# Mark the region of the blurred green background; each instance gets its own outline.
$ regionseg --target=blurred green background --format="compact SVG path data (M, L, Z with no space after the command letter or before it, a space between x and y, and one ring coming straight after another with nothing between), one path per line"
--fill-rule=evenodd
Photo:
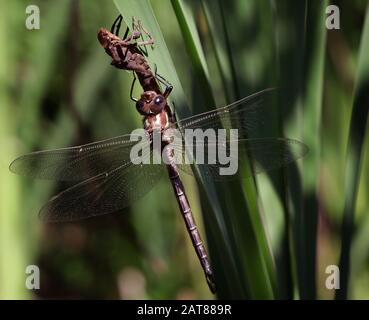
M186 232L169 181L162 179L155 189L133 206L119 212L75 223L41 224L37 215L41 205L66 185L18 177L7 170L10 162L19 155L38 150L76 145L127 133L143 124L128 94L133 75L110 66L110 59L99 45L96 35L100 27L108 28L120 12L128 24L133 15L141 19L156 41L154 49L149 51L150 62L174 85L173 100L180 118L220 106L268 87L288 88L288 105L283 103L280 111L267 118L276 135L299 139L309 146L310 153L292 166L239 182L216 184L184 176L184 182L198 223L206 238L218 285L220 298L275 299L369 299L369 180L367 119L369 104L369 18L366 1L334 1L340 10L340 30L327 30L325 26L327 1L259 0L204 1L134 0L99 1L81 0L56 0L12 1L0 0L0 256L0 299L84 298L121 299L182 299L213 298L206 285L201 268ZM328 290L325 285L327 265L339 265L341 274L340 291ZM25 26L26 8L30 3L40 7L40 30L28 30ZM27 265L37 265L40 269L40 289L30 291L25 286ZM137 84L134 95L141 94Z

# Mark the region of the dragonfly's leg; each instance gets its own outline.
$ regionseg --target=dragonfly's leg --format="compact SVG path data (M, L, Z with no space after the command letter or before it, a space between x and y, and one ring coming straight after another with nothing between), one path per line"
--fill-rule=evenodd
M140 37L140 34L136 32L138 31L133 31L131 35L125 38L124 39L126 45L128 45L136 43L136 39Z
M127 27L123 38L121 39L126 39L128 35L129 29L128 27Z
M130 97L132 101L137 102L138 100L138 99L133 97L133 93L134 85L136 80L136 76L134 72L133 73L133 78L134 78L131 85L130 93Z
M142 38L140 39L142 40L137 42L137 46L141 47L145 47L144 48L140 48L140 52L141 51L143 55L148 56L148 54L147 50L145 46L148 45L152 45L154 44L154 40L151 35L143 26L140 20L136 20L135 16L132 19L132 27L134 31L135 37L136 35L135 39ZM145 40L143 36L143 32L147 35L149 39Z
M137 42L137 46L140 47L139 49L142 55L145 55L143 56L148 57L148 53L146 47L144 46L148 45L152 45L154 44L154 40L152 39L149 40Z
M121 14L119 15L118 16L113 23L111 27L111 33L112 33L118 36L119 34L119 32L122 20L122 16Z
M145 29L140 20L138 20L138 26L141 33L141 38L142 41L137 44L139 45L153 45L155 41L154 40L150 33ZM149 39L148 40L144 40L143 34L144 32Z
M165 89L163 95L163 96L165 99L169 96L173 89L173 86L164 78L159 74L157 73L156 72L155 77L158 81L164 85L165 85Z
M132 40L135 40L141 37L141 31L140 27L139 22L136 22L136 18L134 17L132 17Z
M177 122L176 113L176 109L175 104L176 103L172 102L173 106L173 110L172 114L174 122Z
M132 30L139 30L139 20L135 18L137 17L133 16L132 17Z
M151 39L143 41L141 41L137 42L137 45L140 46L152 45L154 44L154 40L152 37Z
M151 35L144 27L141 22L142 21L138 21L138 23L141 31L142 30L148 37L148 38L153 40L152 36Z
M127 27L126 31L123 38L121 39L124 41L124 45L127 46L133 44L135 44L137 39L141 36L141 32L140 31L137 27L135 23L133 23L132 26L132 32L130 36L128 36L129 28ZM119 30L121 23L121 19L118 25L117 32L114 34L118 35ZM112 27L112 33L113 31L113 27L114 25ZM116 22L113 23L115 24Z
M116 34L114 35L119 36L119 33L121 25L122 19L122 15L119 15L114 22L111 28L111 33ZM123 37L122 39L125 41L127 41L128 31L129 33L129 28L127 27ZM128 41L130 40L129 38Z
M166 87L164 92L163 95L166 99L168 97L173 89L173 87L171 83L164 78L164 77L157 73L157 67L155 63L155 78L162 84Z
M146 57L148 57L148 53L146 47L144 46L149 45L150 45L154 44L154 40L153 39L149 39L151 40L137 42L137 46L142 48L137 48L140 50L141 54L145 56Z

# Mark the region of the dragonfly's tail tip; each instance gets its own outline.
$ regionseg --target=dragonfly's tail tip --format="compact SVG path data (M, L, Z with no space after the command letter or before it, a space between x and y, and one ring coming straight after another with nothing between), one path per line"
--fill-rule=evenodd
M216 288L217 290L215 282L213 275L211 275L207 274L206 277L207 283L210 290L214 295L216 292Z

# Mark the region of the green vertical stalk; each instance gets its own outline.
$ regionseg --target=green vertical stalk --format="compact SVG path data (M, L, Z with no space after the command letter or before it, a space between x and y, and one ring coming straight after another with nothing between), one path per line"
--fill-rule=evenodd
M327 1L322 1L318 4L307 1L306 6L304 62L303 69L304 67L303 82L301 87L301 91L303 118L303 140L309 147L310 151L303 164L302 171L302 178L304 193L303 209L300 215L296 216L295 227L297 266L300 297L303 299L316 299L316 265L318 201L316 192L319 181L320 153L321 142L320 131L323 96L323 89L326 35L325 18L326 18L325 11L327 5Z
M232 235L232 254L236 259L237 270L240 272L239 277L251 298L272 298L275 293L275 277L271 254L265 236L265 232L260 216L259 209L257 203L257 193L255 187L254 181L251 179L243 182L243 186L239 183L224 183L220 186L217 186L217 197L223 205L222 209L223 213L230 221L228 234ZM199 61L198 57L202 55L202 47L197 44L197 30L191 29L194 24L191 12L186 6L184 2L173 0L172 2L186 45L190 59L196 70L196 78L200 80L201 92L206 92L204 95L206 104L210 106L215 99L213 98L208 98L211 94L211 81L209 77L205 78L207 67L205 60L199 69ZM213 44L221 42L214 39L217 37L215 30L209 29L209 35L213 40ZM228 49L228 57L229 61L228 66L234 65ZM227 30L224 30L226 46L230 47L227 37ZM221 65L218 66L221 75L230 70L223 70ZM233 82L232 87L237 88L237 84ZM208 181L205 186L210 188ZM224 292L225 296L232 294ZM245 194L242 191L244 188Z
M354 99L350 125L349 137L346 157L345 180L345 201L341 233L342 233L341 253L339 265L340 271L340 290L336 291L335 299L347 299L349 288L352 238L354 227L355 208L362 164L362 159L365 148L364 142L369 111L369 57L368 53L369 49L369 6L367 6L365 22L362 34L360 48Z

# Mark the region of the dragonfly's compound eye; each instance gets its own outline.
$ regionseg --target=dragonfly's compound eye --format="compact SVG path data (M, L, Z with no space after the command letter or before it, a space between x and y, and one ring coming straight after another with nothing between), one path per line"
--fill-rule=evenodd
M138 100L136 103L136 108L139 113L143 115L147 115L150 113L145 111L145 102L142 100Z
M161 95L157 95L154 99L150 109L155 114L157 114L161 112L164 108L166 103L165 98Z
M159 106L160 105L164 102L164 97L161 95L157 95L159 96L155 97L154 102L154 104Z

